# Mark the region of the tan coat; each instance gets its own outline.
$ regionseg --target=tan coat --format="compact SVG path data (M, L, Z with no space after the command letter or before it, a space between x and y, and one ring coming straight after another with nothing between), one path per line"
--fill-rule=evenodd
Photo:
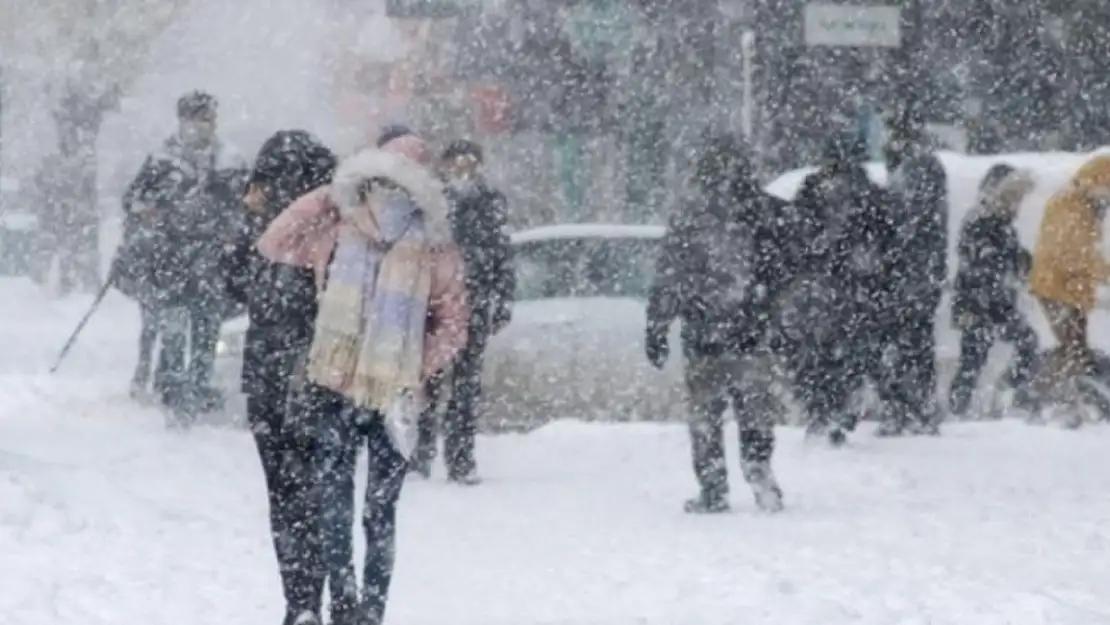
M1110 266L1098 250L1102 238L1100 222L1089 194L1095 188L1110 188L1110 155L1096 156L1082 166L1066 189L1059 192L1049 200L1042 219L1033 255L1033 261L1029 279L1031 292L1041 298L1060 302L1086 312L1094 308L1096 287L1110 280Z

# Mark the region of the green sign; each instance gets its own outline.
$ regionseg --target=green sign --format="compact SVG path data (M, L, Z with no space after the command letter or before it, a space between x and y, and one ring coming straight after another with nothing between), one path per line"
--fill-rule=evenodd
M393 18L418 19L446 19L473 15L481 12L482 0L386 0L386 15Z

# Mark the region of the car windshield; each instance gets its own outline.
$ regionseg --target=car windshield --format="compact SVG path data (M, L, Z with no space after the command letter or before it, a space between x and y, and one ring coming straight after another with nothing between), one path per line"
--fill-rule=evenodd
M564 238L528 242L515 247L514 262L517 275L517 288L516 299L520 301L558 298L617 297L646 298L651 284L658 240L645 238Z

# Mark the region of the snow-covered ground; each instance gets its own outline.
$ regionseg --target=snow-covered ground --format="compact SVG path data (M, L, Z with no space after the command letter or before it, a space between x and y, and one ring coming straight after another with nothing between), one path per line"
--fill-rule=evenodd
M949 425L943 438L883 441L860 435L846 451L805 447L797 430L782 429L777 466L790 509L779 517L756 514L744 488L734 479L734 514L711 518L685 516L680 503L693 489L685 432L677 425L587 425L563 421L529 435L481 439L480 458L487 483L468 491L435 480L410 482L402 504L398 570L388 619L391 625L720 625L753 624L996 625L1103 625L1110 622L1110 499L1110 432L1100 426L1069 433L1008 422ZM53 377L44 372L88 299L46 300L29 282L0 280L0 623L19 625L241 624L278 623L280 595L268 537L262 477L246 432L212 425L184 434L165 431L156 412L125 401L137 316L130 303L111 295L62 370Z

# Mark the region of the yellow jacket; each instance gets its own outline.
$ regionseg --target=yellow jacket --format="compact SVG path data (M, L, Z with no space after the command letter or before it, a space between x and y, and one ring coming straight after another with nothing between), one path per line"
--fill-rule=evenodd
M1093 158L1083 165L1072 179L1067 188L1055 194L1048 202L1038 233L1029 280L1031 293L1041 298L1063 302L1088 312L1094 307L1095 290L1099 283L1110 281L1110 266L1098 251L1102 227L1086 192L1096 187L1110 187L1110 154Z

